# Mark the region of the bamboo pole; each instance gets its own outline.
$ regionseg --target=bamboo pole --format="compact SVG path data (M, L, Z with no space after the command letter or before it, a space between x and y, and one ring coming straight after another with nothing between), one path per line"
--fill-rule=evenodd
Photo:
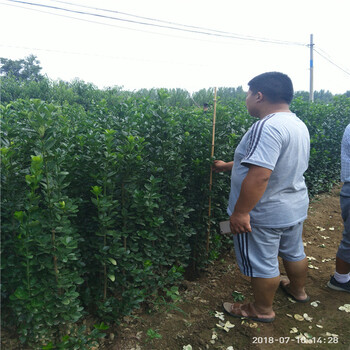
M211 163L210 171L209 192L209 199L208 220L208 228L207 233L206 248L206 252L208 255L209 249L210 236L211 218L211 200L212 180L213 166ZM211 160L212 160L214 156L215 138L215 133L216 115L216 111L217 93L217 89L215 86L214 95L214 109L213 113L212 134L211 155Z

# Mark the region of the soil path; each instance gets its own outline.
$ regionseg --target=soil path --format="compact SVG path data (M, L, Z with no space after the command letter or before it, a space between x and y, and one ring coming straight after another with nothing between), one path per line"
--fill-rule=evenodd
M207 269L199 279L191 282L184 280L180 294L181 298L177 303L148 314L137 313L132 317L126 317L121 326L110 330L104 345L109 350L191 350L219 349L230 350L267 349L339 349L350 350L350 313L337 309L345 304L350 304L350 293L338 292L329 289L326 284L334 270L336 251L341 238L343 227L339 202L340 186L335 186L330 194L320 195L310 203L309 215L304 227L304 242L306 253L309 259L309 271L307 283L307 292L311 298L310 302L303 304L291 302L280 289L276 293L274 305L276 320L270 324L265 324L224 316L234 327L227 332L217 326L220 320L215 315L216 311L222 312L222 301L233 301L235 296L243 295L246 301L250 301L252 297L249 279L242 276L235 263L233 251L228 254ZM296 339L296 335L305 334L312 337L309 344L305 344L305 338ZM296 314L305 315L311 319L299 321L294 318Z

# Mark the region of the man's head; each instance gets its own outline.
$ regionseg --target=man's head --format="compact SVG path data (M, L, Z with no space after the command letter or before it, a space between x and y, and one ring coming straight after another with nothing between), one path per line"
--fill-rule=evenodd
M255 95L259 92L263 94L264 98L272 104L277 103L285 103L289 105L292 101L294 92L293 89L293 85L291 79L286 75L282 73L276 72L269 72L258 75L251 80L248 83L249 88L254 95Z

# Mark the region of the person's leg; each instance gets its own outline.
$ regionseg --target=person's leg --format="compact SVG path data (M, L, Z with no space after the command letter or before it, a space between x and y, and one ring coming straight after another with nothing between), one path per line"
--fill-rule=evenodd
M343 186L340 195L340 205L342 213L342 217L344 222L344 227L343 236L338 248L336 256L336 260L335 273L328 282L327 285L329 288L340 291L350 292L350 183L346 182Z
M340 195L340 205L342 213L342 216L344 224L344 228L342 240L339 246L338 251L336 257L336 272L339 274L346 274L350 273L350 183L345 183L342 188Z
M350 263L347 262L338 257L336 257L336 272L340 274L349 274L350 272Z
M254 298L253 304L258 313L263 315L267 315L274 318L273 304L275 293L278 288L280 281L280 277L278 276L273 278L264 278L252 277L251 282Z
M327 285L330 288L334 290L341 291L349 292L350 294L350 263L347 262L343 260L338 256L336 258L336 270L334 274L328 282Z
M308 264L307 257L299 261L288 261L283 258L283 264L287 274L288 278L281 278L281 285L286 289L287 289L290 294L299 300L304 300L308 297L305 291L305 286L307 277L308 269Z
M237 263L242 273L247 276L251 277L251 282L254 298L253 302L244 304L236 303L223 303L224 310L232 316L239 317L248 317L254 320L262 322L273 322L275 315L272 307L275 293L278 287L280 279L280 275L278 263L278 252L281 230L253 227L252 233L239 234L234 236L234 241Z
M305 287L308 270L308 262L305 253L302 239L303 225L302 222L289 228L286 228L281 238L280 249L280 253L287 276L288 277L281 277L281 281L280 283L282 288L297 301L304 302L309 299L305 291Z

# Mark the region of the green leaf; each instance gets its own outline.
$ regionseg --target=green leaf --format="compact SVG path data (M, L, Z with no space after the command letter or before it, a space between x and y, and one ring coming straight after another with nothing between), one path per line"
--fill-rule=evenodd
M112 274L108 274L108 278L113 282L115 281L115 276Z
M108 258L108 259L112 264L116 266L117 264L116 260L112 258Z
M104 323L104 322L99 323L101 324L97 324L93 325L95 329L101 330L105 330L109 329L109 326L105 324Z
M22 287L18 287L14 293L13 295L18 299L23 300L25 300L29 298L29 294L27 290Z
M22 222L25 216L25 213L22 211L16 211L14 214L15 219L21 222Z

